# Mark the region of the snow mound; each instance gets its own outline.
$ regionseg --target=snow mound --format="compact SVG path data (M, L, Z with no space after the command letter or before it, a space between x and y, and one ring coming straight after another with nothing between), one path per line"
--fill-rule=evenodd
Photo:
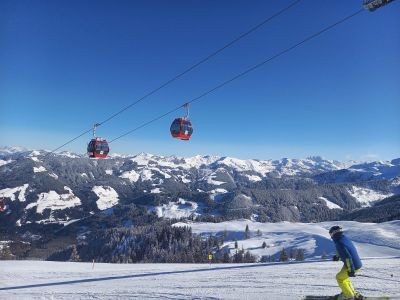
M117 192L111 187L107 186L93 186L92 191L97 195L98 199L96 202L98 209L103 210L110 208L117 204L118 204L119 200Z

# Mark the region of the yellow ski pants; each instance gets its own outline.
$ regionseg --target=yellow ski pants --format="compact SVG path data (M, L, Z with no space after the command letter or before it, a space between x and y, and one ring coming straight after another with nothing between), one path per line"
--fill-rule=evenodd
M346 297L354 297L355 291L355 290L351 282L348 274L348 270L346 266L344 265L340 271L336 276L336 281L337 279L338 284L341 289L343 293ZM357 269L356 272L358 271Z

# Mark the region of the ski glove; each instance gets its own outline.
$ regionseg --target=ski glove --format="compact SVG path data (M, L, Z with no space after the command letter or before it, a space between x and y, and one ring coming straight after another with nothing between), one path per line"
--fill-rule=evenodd
M334 261L339 261L340 259L338 255L334 255L332 259Z
M348 273L349 277L356 277L355 271L349 271Z

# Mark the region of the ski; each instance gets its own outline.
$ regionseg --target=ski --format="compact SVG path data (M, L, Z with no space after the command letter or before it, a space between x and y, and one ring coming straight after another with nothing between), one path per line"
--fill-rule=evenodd
M337 298L337 296L326 296L310 295L302 298L302 300L336 300ZM399 298L393 298L386 296L363 296L362 300L394 300Z

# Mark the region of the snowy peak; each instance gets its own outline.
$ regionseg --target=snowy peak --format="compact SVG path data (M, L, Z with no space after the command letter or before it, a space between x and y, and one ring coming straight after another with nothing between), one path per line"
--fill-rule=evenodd
M400 159L395 159L391 161L379 161L360 164L354 165L349 168L350 171L355 172L362 172L368 174L372 176L377 177L384 179L391 179L399 175L400 169Z
M277 160L240 159L231 157L205 156L198 155L191 157L165 156L160 156L142 152L136 155L127 155L111 154L108 160L130 160L136 167L143 168L156 168L172 177L171 170L189 170L193 168L197 169L208 170L215 172L218 168L224 168L231 172L241 173L245 176L256 181L266 176L278 178L286 176L305 176L309 177L314 175L332 172L339 172L342 170L347 170L346 176L360 176L364 179L373 177L385 179L392 179L400 175L400 158L389 161L381 161L362 163L355 163L354 161L344 162L325 159L319 156L313 156L303 159L298 159L284 158ZM30 150L20 147L4 147L0 149L0 166L9 163L16 155L26 157L30 157L34 162L40 163L42 157L49 152L42 150ZM84 157L83 155L73 153L66 151L52 154L52 157L56 156L74 159ZM333 175L334 178L343 176L342 172ZM36 168L40 168L39 164ZM39 171L46 167L42 167Z

